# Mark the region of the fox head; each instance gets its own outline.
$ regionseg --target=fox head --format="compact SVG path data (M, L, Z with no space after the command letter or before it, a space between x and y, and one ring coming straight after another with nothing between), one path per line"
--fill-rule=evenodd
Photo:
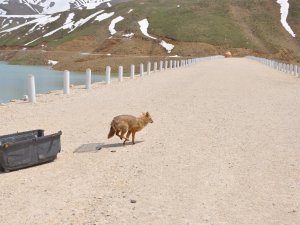
M147 113L143 113L143 117L145 118L148 123L153 123L153 121L149 113L150 112L145 112Z

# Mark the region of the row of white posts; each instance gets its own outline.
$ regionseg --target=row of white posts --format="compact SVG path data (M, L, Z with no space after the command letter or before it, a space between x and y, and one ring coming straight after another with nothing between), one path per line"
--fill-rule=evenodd
M290 64L281 63L273 60L262 58L251 56L246 57L256 61L266 65L276 70L292 75L297 76L295 77L300 78L300 67L296 65Z
M150 75L151 72L155 73L159 70L160 72L164 70L176 68L185 67L201 62L219 58L225 58L222 56L210 56L208 57L196 58L184 60L167 60L159 62L159 69L158 67L158 63L154 61L153 67L153 71L151 71L152 66L150 61L147 63L146 74ZM33 103L37 103L36 97L35 80L33 75L28 75L28 98L29 102ZM63 90L64 94L70 94L70 73L67 69L64 72L64 88ZM87 69L86 72L85 83L86 89L91 89L91 69ZM111 84L111 66L106 66L105 83L107 84ZM123 66L119 66L118 71L118 81L121 82L123 81ZM130 79L134 79L136 77L135 72L135 65L132 64L130 67ZM140 76L144 76L145 73L144 68L144 64L140 64Z

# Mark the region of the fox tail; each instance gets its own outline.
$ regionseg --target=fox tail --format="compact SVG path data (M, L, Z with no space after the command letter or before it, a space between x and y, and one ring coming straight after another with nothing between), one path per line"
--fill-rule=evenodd
M113 137L115 133L115 129L111 126L108 136L108 139Z

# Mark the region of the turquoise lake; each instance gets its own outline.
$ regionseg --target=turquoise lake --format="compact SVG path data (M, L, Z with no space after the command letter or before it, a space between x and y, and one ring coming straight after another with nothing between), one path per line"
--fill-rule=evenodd
M63 90L63 72L53 70L49 67L45 66L33 66L13 65L9 65L4 62L0 62L0 103L4 103L9 101L13 99L20 99L27 94L27 78L29 74L33 74L35 78L36 90L37 94L44 93L53 90ZM70 72L70 83L74 85L85 85L85 73ZM96 74L92 74L92 83L101 81L105 80L104 75Z

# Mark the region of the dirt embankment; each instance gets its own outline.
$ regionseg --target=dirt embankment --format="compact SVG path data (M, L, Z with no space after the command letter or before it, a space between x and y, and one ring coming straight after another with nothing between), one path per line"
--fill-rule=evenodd
M283 49L275 54L270 54L242 48L228 48L221 46L215 46L205 43L185 42L181 42L173 40L169 40L175 47L170 55L163 49L156 40L150 41L147 39L140 37L129 39L120 38L106 39L100 42L93 38L87 36L72 40L63 44L58 47L49 47L45 46L32 48L2 48L0 51L0 60L4 61L8 61L13 64L48 65L48 60L52 60L60 62L52 68L59 70L84 71L88 68L98 72L103 72L106 66L110 65L114 71L119 65L123 65L125 70L129 70L130 64L138 65L141 63L153 62L161 60L170 59L170 56L180 56L176 59L182 59L192 57L200 57L212 55L223 55L226 51L230 50L234 57L241 57L249 55L253 55L263 57L270 58L291 63L298 63L300 60L295 56L291 50Z

